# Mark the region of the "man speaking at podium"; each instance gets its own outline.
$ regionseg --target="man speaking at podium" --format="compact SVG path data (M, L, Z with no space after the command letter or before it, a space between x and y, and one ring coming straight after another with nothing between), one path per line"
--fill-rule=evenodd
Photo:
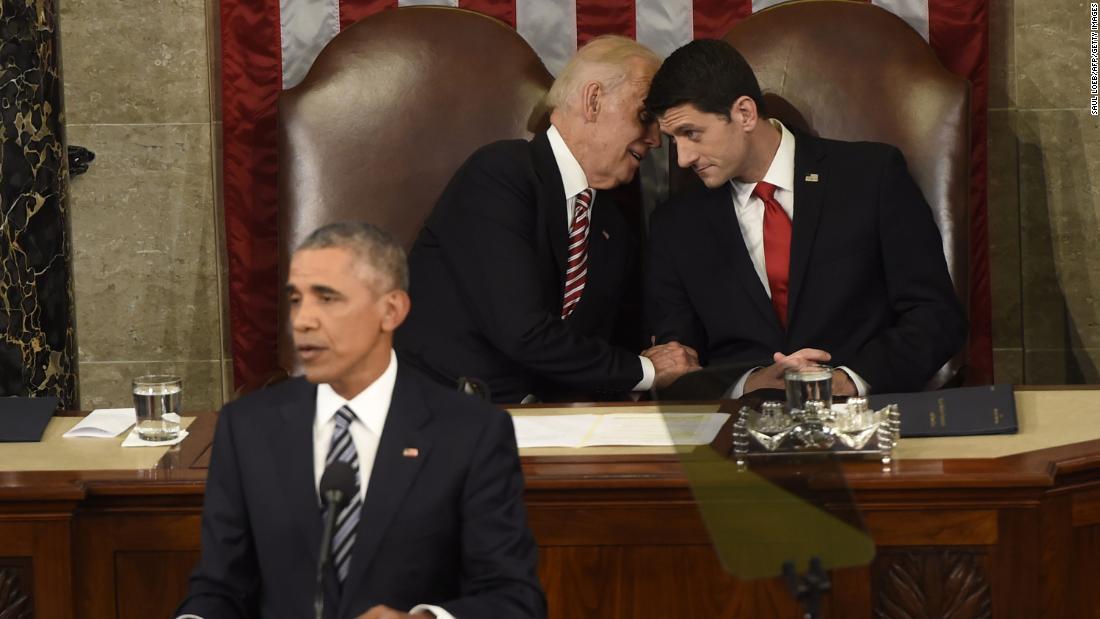
M327 547L331 559L323 567L323 616L328 619L545 617L545 600L536 576L537 549L528 525L523 499L523 480L510 416L478 399L438 386L395 360L391 337L409 311L405 254L390 236L367 224L333 224L313 232L292 255L287 288L294 344L306 374L226 404L219 416L205 496L202 524L202 556L176 617L302 619L315 616L319 557ZM318 491L337 469L348 471L342 495ZM334 508L330 526L320 497L344 496L345 506Z
M759 388L783 388L783 368L815 362L840 366L834 373L834 394L919 390L964 343L966 322L948 274L940 236L929 207L909 173L900 150L886 144L845 142L813 137L768 118L757 78L741 54L723 40L697 40L672 53L656 74L645 104L676 143L679 166L693 169L707 189L673 199L652 215L646 307L651 327L659 342L678 341L697 350L705 364L759 369L731 372L732 398Z

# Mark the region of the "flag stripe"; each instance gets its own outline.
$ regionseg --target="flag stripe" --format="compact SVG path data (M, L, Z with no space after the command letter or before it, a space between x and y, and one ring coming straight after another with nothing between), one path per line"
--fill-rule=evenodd
M313 62L322 49L339 31L339 0L280 0L280 26L282 57L283 89L293 87L304 78Z
M987 2L934 2L929 13L929 42L940 60L949 71L967 78L971 83L970 194L969 240L970 294L970 322L968 363L971 369L967 378L978 384L990 382L993 378L991 317L991 293L989 275L987 185L987 130L989 49L988 6Z
M516 0L516 29L540 57L551 74L557 75L575 51L577 38L576 7L573 0Z
M277 216L273 207L277 202L277 160L276 105L282 78L278 0L258 0L246 4L227 0L221 3L222 44L223 176L224 217L228 259L231 333L234 356L234 376L238 385L256 380L275 367L276 351L272 317L278 315L278 297L274 293L278 271Z
M925 40L929 40L929 7L928 0L872 0L872 4L879 6L899 16L920 34Z
M340 2L340 22L341 30L362 19L383 10L397 7L397 0L357 0L351 1L345 0Z
M679 47L691 41L693 36L692 0L636 0L635 19L636 40L647 46L663 58Z
M516 4L515 0L459 0L459 7L479 12L501 20L514 29L516 25Z
M694 38L720 38L736 23L751 14L752 10L751 0L694 0L694 12L693 16Z
M576 11L577 47L582 46L594 37L605 34L613 34L631 38L635 38L635 0L576 0Z

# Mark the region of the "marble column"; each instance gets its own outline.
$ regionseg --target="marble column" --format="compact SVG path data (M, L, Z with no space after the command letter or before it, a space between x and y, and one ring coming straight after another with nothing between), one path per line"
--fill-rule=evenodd
M0 396L23 395L57 395L68 409L77 404L68 199L68 174L65 144L57 0L0 0L0 197Z

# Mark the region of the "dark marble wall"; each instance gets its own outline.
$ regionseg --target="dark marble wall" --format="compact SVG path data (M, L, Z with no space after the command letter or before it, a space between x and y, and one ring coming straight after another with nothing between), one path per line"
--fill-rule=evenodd
M56 0L0 0L0 396L49 394L59 396L66 407L76 406L76 377L67 196L68 175L65 155L64 124Z

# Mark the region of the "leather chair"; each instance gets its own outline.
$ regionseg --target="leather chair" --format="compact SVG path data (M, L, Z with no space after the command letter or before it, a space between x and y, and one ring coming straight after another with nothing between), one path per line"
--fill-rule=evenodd
M439 7L412 7L384 11L359 22L337 35L321 52L303 82L279 95L280 278L285 282L290 254L309 232L322 225L341 220L365 220L393 233L408 249L446 184L463 161L481 145L500 139L527 138L548 126L548 116L541 103L553 80L536 54L516 32L499 21L470 11ZM285 300L280 300L280 367L294 371Z
M925 40L896 15L868 3L837 0L805 0L781 4L754 14L733 27L724 38L740 51L755 70L771 115L783 122L822 137L854 141L875 141L893 144L904 153L910 171L932 209L943 239L949 272L963 306L968 308L969 96L969 82L945 70ZM959 382L966 355L966 346L930 380L930 389ZM693 172L677 169L675 152L671 152L671 188L674 193L699 182Z

